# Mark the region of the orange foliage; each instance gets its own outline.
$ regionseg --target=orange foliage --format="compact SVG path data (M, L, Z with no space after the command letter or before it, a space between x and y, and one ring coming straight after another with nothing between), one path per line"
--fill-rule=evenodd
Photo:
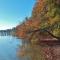
M40 17L38 17L42 10L43 11L44 7L46 6L46 0L37 0L36 4L35 4L35 7L33 8L32 15L33 17L30 18L22 24L16 27L16 29L17 31L16 31L16 34L18 37L25 39L25 38L29 38L27 37L28 35L27 32L31 30L36 30L40 28L40 23L41 23ZM40 36L40 35L39 36ZM42 36L42 35L41 35ZM43 38L43 37L42 38ZM47 38L48 38L48 37Z
M26 33L30 30L37 30L39 28L40 20L39 21L36 17L35 19L30 19L25 22L25 23L18 26L16 28L17 32L16 30L16 35L20 37L20 38L24 38L23 39L27 37L27 34Z
M33 17L37 17L43 9L46 4L45 5L45 0L37 0L37 4L36 2L35 7L33 7L33 11L32 12Z

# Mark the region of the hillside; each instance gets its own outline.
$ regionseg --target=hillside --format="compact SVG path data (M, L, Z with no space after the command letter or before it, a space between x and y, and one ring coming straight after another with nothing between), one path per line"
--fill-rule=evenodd
M28 35L27 32L31 31L38 30L38 29L45 30L42 32L42 37L46 36L49 40L51 37L54 37L52 39L56 38L56 39L60 39L60 33L59 33L60 32L60 18L59 17L60 17L60 14L59 13L60 13L60 10L59 10L60 8L59 8L59 3L58 2L59 0L58 1L53 1L53 0L49 1L49 0L37 0L37 2L35 3L35 6L33 8L32 14L31 17L27 19L25 19L26 21L20 25L19 25L16 28L17 31L16 31L17 36L19 36L20 38L24 38L24 39L27 38ZM40 36L39 36L39 39L40 39ZM48 32L50 32L50 34ZM36 35L35 33L34 35ZM43 34L45 34L44 36ZM50 36L51 34L52 36ZM50 37L48 37L49 35ZM43 38L41 40L43 40ZM48 32L45 31L48 31ZM46 32L46 33L45 32ZM38 34L39 35L39 34ZM47 34L48 34L48 35ZM46 36L47 35L47 36Z
M56 60L53 58L55 58L52 53L52 51L56 48L51 46L45 47L44 45L44 48L40 46L42 40L43 41L49 41L45 44L50 44L48 42L54 41L58 41L59 43L60 37L60 0L37 0L34 7L33 6L33 10L31 15L32 16L27 19L25 19L25 23L24 21L20 26L19 24L16 28L16 35L23 40L26 40L24 41L28 40L30 44L27 44L26 47L23 43L22 49L20 51L20 55L25 56L23 55L27 55L31 56L32 60ZM54 44L52 43L51 43L52 45ZM54 53L57 54L57 53L58 52ZM58 47L57 50L59 49ZM33 50L30 50L31 49Z

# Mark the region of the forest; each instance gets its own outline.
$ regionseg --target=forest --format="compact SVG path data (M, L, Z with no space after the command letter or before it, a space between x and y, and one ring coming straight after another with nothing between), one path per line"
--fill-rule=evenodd
M20 51L19 55L22 56L29 56L33 59L30 60L56 60L54 59L53 58L52 53L50 51L54 50L50 48L53 48L50 46L46 48L45 45L43 49L41 46L41 44L42 42L40 41L48 41L47 44L50 42L56 42L54 41L58 42L56 41L60 42L60 0L36 0L36 2L33 8L32 12L31 17L26 17L24 22L23 23L18 25L17 27L16 25L16 36L20 38L24 41L29 42L25 45L23 44L21 48L22 48ZM50 43L49 45L53 44L54 43ZM49 53L49 57L48 55Z

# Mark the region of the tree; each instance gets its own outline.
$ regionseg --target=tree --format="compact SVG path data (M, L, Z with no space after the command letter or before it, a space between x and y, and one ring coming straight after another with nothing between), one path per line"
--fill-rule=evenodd
M19 37L22 37L22 39L27 40L29 39L31 44L30 46L29 44L24 46L22 49L22 54L24 57L24 54L28 55L32 57L32 60L41 60L39 59L43 60L46 59L41 55L45 55L43 54L41 54L41 50L42 52L40 45L38 48L36 44L37 43L39 42L40 44L41 34L42 36L42 40L46 34L47 36L51 35L53 38L57 38L55 39L60 40L60 0L37 0L37 1L33 9L31 18L27 18L29 19L23 23L25 24L23 24L18 27L17 28L17 32Z
M34 18L38 17L40 21L40 27L38 28L43 29L49 28L46 30L50 30L48 31L53 35L57 37L60 37L60 33L59 35L60 31L60 6L59 2L60 2L59 0L38 0L38 1L35 6L33 10L33 14L31 14L35 17ZM59 25L56 27L54 26Z

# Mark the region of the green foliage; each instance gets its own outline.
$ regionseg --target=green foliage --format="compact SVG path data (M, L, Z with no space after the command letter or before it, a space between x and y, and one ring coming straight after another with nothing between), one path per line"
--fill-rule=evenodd
M54 29L52 33L53 33L53 35L57 36L55 37L60 37L60 29L56 29L58 28Z
M25 36L28 35L29 37L33 37L30 39L31 40L30 42L31 42L31 44L28 44L24 46L24 48L22 48L21 54L24 56L26 55L26 56L30 56L31 57L31 60L45 60L44 55L43 55L42 48L40 47L40 45L35 45L37 43L39 38L36 37L36 35L33 35L35 37L27 34L26 34L26 31L28 31L28 30L34 30L35 27L37 27L35 30L37 29L42 29L43 31L45 29L49 30L49 31L53 35L57 37L60 37L60 4L58 3L59 0L42 0L41 1L39 0L39 3L37 3L33 11L32 17L33 16L32 20L31 20L27 22L27 25L22 26L23 28L20 29L21 31L20 32L20 35L19 32L18 33L19 35L23 36L24 37L25 34ZM26 18L26 20L29 20ZM38 22L41 22L38 24ZM27 26L27 27L24 27L24 26ZM45 32L43 32L45 34ZM35 18L33 19L33 18ZM33 20L35 20L33 21ZM24 30L22 31L22 30ZM41 5L40 4L41 4ZM37 18L37 19L36 19ZM26 23L25 23L26 24ZM38 35L39 35L39 34Z
M53 24L54 26L56 22L58 23L56 24L60 24L60 6L57 6L60 4L56 4L56 0L46 0L47 8L47 13L45 14L41 17L40 16L41 20L40 28L44 29L45 27L45 29L49 27L53 30L52 34L55 36L60 37L59 31L60 33L60 26L58 25L59 27L59 28L57 27L54 28ZM48 18L48 19L47 20L47 18ZM50 30L50 32L51 32L51 31Z

